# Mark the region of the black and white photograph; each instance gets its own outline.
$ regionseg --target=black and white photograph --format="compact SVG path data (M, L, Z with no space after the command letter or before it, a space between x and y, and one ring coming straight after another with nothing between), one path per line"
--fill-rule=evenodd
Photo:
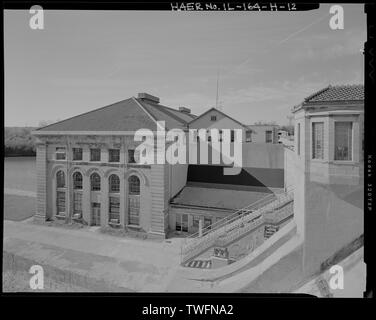
M201 3L166 2L160 10L150 10L146 2L137 9L53 9L38 3L20 8L3 8L4 72L4 172L2 293L83 293L298 294L322 298L363 298L366 294L367 265L364 258L365 212L373 205L365 203L365 170L372 156L366 149L365 102L365 44L367 40L367 15L364 4L232 3ZM159 314L161 310L146 303L142 314ZM210 313L231 312L227 306L211 306ZM171 317L180 310L166 308L162 310ZM206 313L198 305L189 312Z

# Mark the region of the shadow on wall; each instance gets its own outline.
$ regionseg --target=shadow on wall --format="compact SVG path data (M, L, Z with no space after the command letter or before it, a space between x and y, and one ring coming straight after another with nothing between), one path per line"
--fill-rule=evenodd
M223 170L224 166L198 165L189 165L187 180L189 182L197 182L206 183L235 185L270 188L284 188L284 169L257 168L243 168L239 175L223 175Z

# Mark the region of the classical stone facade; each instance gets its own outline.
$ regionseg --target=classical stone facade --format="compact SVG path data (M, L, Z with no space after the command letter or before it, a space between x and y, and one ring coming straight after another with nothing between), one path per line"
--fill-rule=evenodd
M88 225L109 226L116 228L126 228L145 233L151 237L166 237L168 225L168 202L172 195L185 185L186 176L177 174L173 189L170 185L170 166L166 164L143 165L136 163L135 149L140 142L135 141L134 134L136 130L145 128L155 132L158 121L165 121L166 125L184 128L187 122L195 117L187 112L181 112L159 105L159 99L142 93L139 98L132 98L40 129L34 132L37 139L37 201L35 218L40 221L57 220L74 221Z

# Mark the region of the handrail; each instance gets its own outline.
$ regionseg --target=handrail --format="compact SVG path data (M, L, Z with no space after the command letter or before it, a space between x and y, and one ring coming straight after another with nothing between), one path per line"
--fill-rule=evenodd
M254 210L257 205L259 205L264 202L273 199L277 198L273 192L272 194L268 194L268 195L247 206L237 210L233 213L231 215L227 216L216 222L202 229L201 236L203 236L209 232L212 232L225 225L229 222L234 218L238 218L244 213L249 213L249 211ZM196 233L190 235L184 238L187 240L193 238L199 237L200 236L200 232L196 232Z
M238 231L239 227L243 227L245 223L253 222L256 218L257 221L260 216L264 221L264 214L277 210L294 198L292 192L294 188L285 188L285 192L278 194L272 194L275 196L275 200L267 203L263 206L252 212L246 212L244 208L237 211L229 217L220 220L220 222L226 220L220 227L208 231L200 237L197 236L184 238L191 240L189 242L185 241L182 243L181 250L181 261L184 262L203 251L211 247L220 236L224 234L228 236L235 230L235 233L243 234L243 231L239 233ZM263 200L271 195L257 201L259 204L263 202ZM257 203L253 203L252 205L245 207L248 208L252 207ZM249 228L249 227L243 229L245 233ZM239 212L243 212L240 215Z

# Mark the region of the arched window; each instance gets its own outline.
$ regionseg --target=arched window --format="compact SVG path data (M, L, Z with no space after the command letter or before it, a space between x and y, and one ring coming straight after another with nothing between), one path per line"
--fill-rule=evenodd
M73 175L73 189L82 189L82 174L79 172L75 172Z
M101 181L100 177L97 173L93 173L90 177L91 186L91 190L94 191L100 191L101 189Z
M138 177L134 175L133 175L128 179L129 185L129 194L134 195L139 195L140 193L140 181Z
M57 188L65 188L65 175L64 171L61 170L56 173L56 184Z
M120 180L118 176L114 174L112 174L109 178L109 192L116 193L120 192Z

